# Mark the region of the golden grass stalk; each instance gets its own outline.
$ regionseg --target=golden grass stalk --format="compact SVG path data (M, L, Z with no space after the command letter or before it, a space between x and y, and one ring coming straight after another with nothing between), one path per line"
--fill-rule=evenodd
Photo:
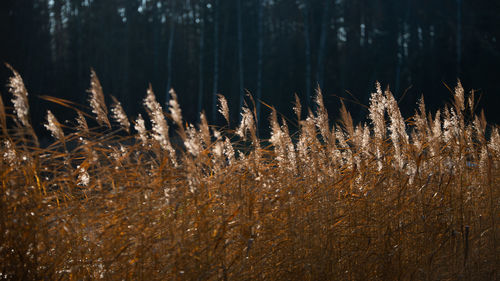
M341 124L329 125L329 118L320 91L316 98L316 110L309 110L306 119L301 119L302 109L297 98L295 108L299 124L297 135L291 135L287 124L271 106L270 120L271 139L258 138L254 111L245 105L241 122L234 132L229 126L228 109L220 97L222 113L228 124L222 128L210 127L203 113L198 124L183 124L180 107L174 94L166 116L150 88L145 99L145 106L153 126L148 129L142 116L135 117L134 130L129 136L88 127L83 112L77 111L79 127L62 129L54 116L48 115L48 127L59 141L45 148L18 146L23 141L25 126L10 129L0 137L0 278L20 280L58 279L65 280L103 279L114 280L413 280L498 280L500 259L498 215L500 211L500 137L498 127L488 125L484 115L467 116L463 100L471 101L457 88L452 106L432 114L427 112L422 98L413 119L404 120L392 95L378 84L370 100L369 124L354 124L345 106L341 107ZM179 146L162 147L169 138L168 123L178 126ZM19 116L5 114L6 118L19 120ZM67 149L61 149L61 142L69 144Z

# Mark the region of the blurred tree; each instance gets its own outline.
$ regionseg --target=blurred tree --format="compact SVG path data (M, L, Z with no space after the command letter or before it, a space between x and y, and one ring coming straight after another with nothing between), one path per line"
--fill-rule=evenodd
M213 81L212 94L211 98L212 104L211 103L212 121L218 120L216 119L217 109L217 100L219 77L219 20L220 6L219 4L220 0L214 0L213 11L214 15L213 22Z
M263 34L264 20L263 16L264 12L264 0L258 0L257 3L258 8L257 19L257 43L258 41L257 48L258 52L257 57L257 82L256 90L257 106L256 110L257 114L257 118L260 119L261 111L261 103L259 102L262 98L262 84L263 62L263 58L264 36Z
M480 89L487 112L494 114L494 104L499 102L497 80L500 61L500 32L496 25L500 20L500 4L494 1L473 3L461 0L450 1L340 0L257 0L253 1L211 0L47 0L25 1L3 0L0 4L0 30L3 41L0 45L0 59L13 65L23 75L30 92L52 95L86 103L89 69L94 66L106 93L117 96L131 115L140 112L145 89L150 81L162 101L168 102L168 91L173 87L177 90L188 121L197 119L199 110L206 110L213 122L217 120L216 93L226 94L232 108L243 104L245 90L251 91L258 99L287 110L295 91L309 107L313 89L319 85L327 96L331 94L355 100L366 105L376 79L390 86L398 98L408 91L400 104L405 115L411 114L417 98L424 92L429 109L436 108L448 99L449 93L442 83L452 86L460 77L466 88ZM35 119L43 120L46 104L32 99ZM362 108L352 104L353 115L360 121L365 115ZM327 105L333 110L338 104L335 99L327 99ZM0 73L4 82L10 73L3 68ZM263 109L259 103L257 109L259 118ZM237 117L237 110L232 110L233 117ZM60 116L65 120L74 116Z
M245 95L244 88L244 76L243 53L243 39L242 12L243 14L241 0L236 0L237 25L237 34L238 66L239 88L239 110L244 104L244 99Z
M309 1L305 0L297 1L298 6L302 13L303 19L303 29L305 48L304 47L305 55L305 82L306 80L305 88L306 86L305 93L306 93L305 100L307 106L309 106L311 98L312 79L311 50L311 45L310 22L310 12Z
M331 0L325 0L323 4L323 11L321 19L321 23L319 41L318 47L317 64L316 81L318 84L319 88L324 89L324 63L325 57L328 32L330 28L326 25L328 25L330 16L330 12Z
M198 61L199 59L198 80L198 95L197 100L198 104L197 108L197 112L203 112L204 90L204 75L205 77L204 68L204 64L205 56L204 58L205 44L205 22L206 20L205 15L206 5L205 1L201 0L198 4L195 9L196 13L196 17L195 21L199 27L199 56Z

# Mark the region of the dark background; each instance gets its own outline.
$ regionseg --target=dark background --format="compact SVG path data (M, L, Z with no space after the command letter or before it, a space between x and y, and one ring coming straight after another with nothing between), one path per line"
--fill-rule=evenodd
M186 121L196 122L199 110L205 110L211 123L221 124L222 118L214 113L213 95L220 92L228 98L233 119L237 121L242 98L247 89L256 98L277 107L278 111L286 115L292 115L293 94L297 93L306 106L318 85L322 87L332 120L337 116L340 97L368 105L370 93L375 89L375 81L380 81L384 88L389 86L400 103L403 116L408 118L413 114L417 100L423 93L428 108L434 111L451 100L451 94L445 84L453 89L459 77L467 92L474 89L490 123L500 122L499 106L500 54L500 1L473 0L188 0L0 0L0 62L7 62L20 72L30 93L31 113L35 124L43 122L47 108L52 108L59 119L73 119L74 113L44 101L38 96L51 95L87 105L90 68L94 68L103 86L105 94L117 96L130 116L134 116L142 110L142 100L150 82L161 104L168 100L167 89L171 86L177 91ZM346 102L356 120L364 122L367 110L353 102ZM0 66L0 84L5 85L11 74L7 68ZM4 102L11 99L5 87L0 87ZM262 105L262 117L267 116L268 109ZM268 126L265 120L261 126Z

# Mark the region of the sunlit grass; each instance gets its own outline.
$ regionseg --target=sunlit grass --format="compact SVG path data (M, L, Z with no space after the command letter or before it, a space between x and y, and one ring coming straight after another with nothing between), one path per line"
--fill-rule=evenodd
M0 102L1 145L0 150L0 279L36 280L45 279L82 280L86 279L133 280L496 280L500 266L499 226L500 202L500 138L497 126L487 125L484 115L475 116L473 94L466 97L460 82L456 87L452 104L435 113L427 113L422 99L413 118L404 121L391 93L377 88L370 101L369 124L355 125L345 107L341 108L341 122L331 125L321 93L317 92L315 110L303 118L299 100L294 107L297 114L298 132L292 136L284 119L273 109L270 118L271 139L258 139L254 107L242 108L242 122L234 129L209 126L203 114L198 125L185 124L174 92L166 115L149 88L144 103L152 127L140 116L131 124L116 99L109 115L98 78L92 71L90 93L91 113L80 111L77 106L59 99L47 98L62 105L75 107L77 119L64 126L50 112L45 126L55 139L49 147L41 147L29 121L27 95L21 77L15 72L9 84L15 108L7 108ZM220 96L220 112L227 120L229 115L226 100ZM92 117L100 127L90 129L86 121Z

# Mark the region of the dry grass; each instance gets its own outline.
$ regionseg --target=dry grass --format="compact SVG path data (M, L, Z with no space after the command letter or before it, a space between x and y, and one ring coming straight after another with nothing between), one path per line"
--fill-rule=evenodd
M55 279L70 280L104 279L109 280L430 280L498 280L500 264L500 140L498 127L487 126L484 117L474 115L474 97L465 97L461 84L456 87L452 105L434 114L427 113L423 101L412 119L403 120L392 94L377 87L370 104L370 124L354 125L347 110L341 109L342 122L331 126L319 91L316 98L316 112L301 120L299 102L295 107L299 120L298 134L291 136L286 124L273 109L270 119L272 136L268 141L257 138L254 110L243 108L242 124L235 129L209 127L203 114L199 126L185 125L175 97L170 102L168 119L149 88L144 102L153 128L147 129L141 116L133 124L134 132L124 135L131 125L116 100L110 118L97 77L93 71L90 94L93 117L79 110L74 128L65 127L50 113L45 124L56 140L50 147L41 148L28 121L27 92L16 72L9 89L14 95L15 111L0 105L0 118L2 129L0 152L0 279L25 280ZM89 129L85 119L94 118L102 127ZM220 97L222 115L228 116L224 98ZM169 131L176 131L176 141L170 140ZM62 105L70 103L51 98Z

